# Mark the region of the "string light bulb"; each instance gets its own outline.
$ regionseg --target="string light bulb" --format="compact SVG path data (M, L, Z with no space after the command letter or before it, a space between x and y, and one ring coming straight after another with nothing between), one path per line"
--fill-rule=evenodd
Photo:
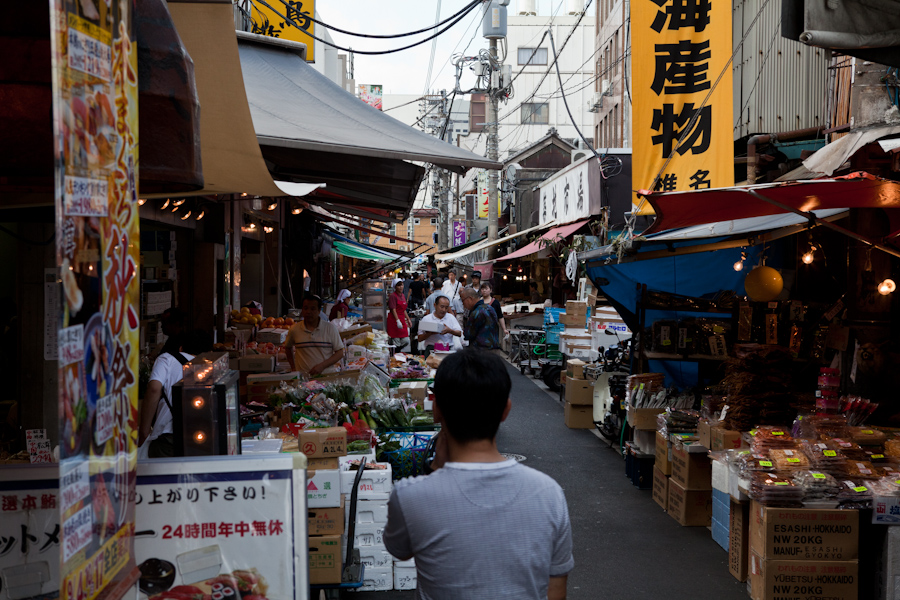
M173 204L175 206L180 206L185 203L186 200L185 199L181 199L179 200L173 201L172 205Z
M188 219L191 215L192 214L190 210L185 214L185 215L181 217L182 222L183 221Z
M198 221L204 218L205 214L205 211L201 210L198 214L196 218Z
M170 200L168 198L161 207L161 210L165 210L170 204Z
M291 210L293 215L298 215L302 213L303 209L302 207L296 207Z
M272 233L274 230L274 228L270 226L264 226L264 232L268 234Z
M745 251L741 253L741 258L733 264L734 271L738 272L742 271L744 267L744 263L747 259L747 255Z
M278 206L277 202L274 202L270 204L267 207L269 211L274 211L277 207Z
M814 252L815 250L812 246L808 251L801 256L801 259L804 264L808 265L814 262L815 257L814 256Z
M891 278L887 278L879 284L877 289L880 294L886 296L892 293L896 290L896 284Z
M138 199L138 204L139 206L143 206L146 202L147 200L144 198L140 198L142 199Z

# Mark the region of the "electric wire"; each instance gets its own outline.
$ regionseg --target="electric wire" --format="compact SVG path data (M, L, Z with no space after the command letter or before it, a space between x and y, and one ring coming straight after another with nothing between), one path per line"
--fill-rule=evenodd
M329 30L356 37L375 39L393 39L412 36L433 30L461 15L468 14L469 11L477 5L481 4L484 0L474 0L453 15L442 21L439 20L433 25L419 30L398 34L386 34L382 35L372 34L364 34L347 31L320 21L310 16L303 15L302 20L308 20L322 26ZM440 4L440 0L438 2L438 19L439 19ZM288 6L286 2L283 3Z
M422 100L425 96L424 95L415 99L399 105L392 107L384 109L383 108L383 112L386 112L399 108L418 102Z
M390 54L407 50L425 43L442 34L449 30L465 17L480 1L470 4L468 10L445 27L428 37L411 44L401 47L387 50L377 51L363 51L341 46L318 37L305 30L279 12L265 0L255 0L270 10L277 16L282 19L291 26L301 31L313 39L341 51L350 52L361 55L383 55ZM289 6L286 0L277 0L285 6Z

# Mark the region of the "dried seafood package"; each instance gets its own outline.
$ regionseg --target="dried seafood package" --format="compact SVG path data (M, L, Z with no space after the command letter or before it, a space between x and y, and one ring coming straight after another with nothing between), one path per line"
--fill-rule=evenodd
M824 472L836 476L841 476L845 471L845 466L846 460L836 448L836 445L826 442L817 442L804 445L803 450L809 460L810 469Z
M859 509L864 509L871 508L872 492L867 482L848 480L839 481L840 489L837 498L840 504L841 508L850 509L854 508Z
M810 464L808 459L803 452L802 453L798 447L793 448L773 449L769 452L770 459L778 472L791 472L799 470L809 469Z
M864 461L846 460L846 470L847 476L854 480L859 479L875 479L881 476L871 462Z
M830 474L818 471L803 470L797 472L792 476L792 480L795 486L801 487L804 491L804 501L811 501L829 499L835 498L840 490L840 483Z
M751 498L766 506L791 507L801 507L804 495L804 488L795 485L791 479L770 473L757 472L752 475L749 493Z
M884 444L884 453L889 456L894 457L900 458L900 438L892 438L887 440Z
M744 479L750 479L754 474L759 472L768 473L774 473L775 469L774 463L766 456L761 456L748 452L737 457L736 462L740 477Z
M770 450L778 448L794 448L795 442L787 427L775 426L762 426L750 432L753 434L751 447L754 452L762 453L766 453Z
M851 428L851 438L853 442L863 446L881 446L887 441L887 437L884 432L869 428L858 427L858 428Z

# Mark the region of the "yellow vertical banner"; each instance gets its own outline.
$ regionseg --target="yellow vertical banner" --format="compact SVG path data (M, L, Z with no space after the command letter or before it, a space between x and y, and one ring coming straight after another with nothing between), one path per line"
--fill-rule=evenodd
M709 0L632 0L631 5L632 32L633 130L633 190L671 191L696 190L734 185L732 78L730 59L732 52L732 3ZM636 195L633 200L636 214L653 214L651 206Z
M61 298L57 339L60 455L60 531L61 597L65 600L118 600L139 577L134 558L139 318L139 222L137 196L138 166L138 91L137 46L133 36L134 1L126 0L95 0L88 2L50 0L54 145L56 252Z
M477 192L478 190L477 203L478 209L477 214L477 218L482 219L487 219L489 216L489 206L490 202L489 193L489 176L487 171L478 171L477 178Z
M307 46L306 62L314 62L315 56L315 40L310 36L315 34L315 23L310 19L315 17L315 0L265 0L268 6L256 0L251 0L250 16L252 33L303 43Z

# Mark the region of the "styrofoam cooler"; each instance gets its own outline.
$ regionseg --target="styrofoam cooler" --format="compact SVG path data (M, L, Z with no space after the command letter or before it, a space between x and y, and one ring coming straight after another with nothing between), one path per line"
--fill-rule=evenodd
M356 524L378 524L384 527L387 522L387 518L388 510L387 501L381 500L358 500L356 511ZM344 520L345 526L344 531L348 530L349 521L350 505L349 497L345 497L345 503Z
M355 592L388 591L393 590L393 564L392 566L381 568L365 568L363 585L358 588L351 588L350 591Z
M406 561L403 563L394 563L393 586L395 590L414 590L417 586L417 573L415 564L409 565L405 563L413 561Z
M375 463L386 467L382 469L365 469L358 485L358 500L380 500L387 501L392 490L392 469L390 463ZM341 492L349 498L353 487L357 471L344 470L350 466L346 464L341 467Z

